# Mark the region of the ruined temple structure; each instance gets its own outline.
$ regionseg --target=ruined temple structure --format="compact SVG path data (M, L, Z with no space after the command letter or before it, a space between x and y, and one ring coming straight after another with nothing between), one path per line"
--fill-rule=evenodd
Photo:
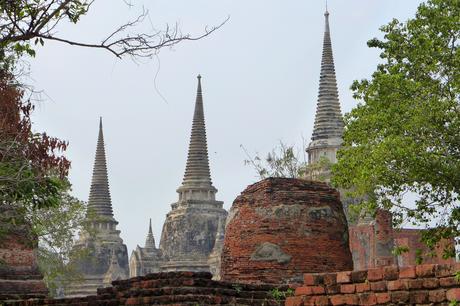
M113 215L111 199L109 188L106 158L105 153L102 123L102 119L100 119L99 132L94 166L87 211L87 221L92 229L88 232L83 230L75 245L76 250L84 250L88 255L81 258L74 262L78 271L83 275L83 282L76 282L70 287L66 289L66 296L85 296L95 294L98 288L109 286L113 280L124 279L129 277L128 259L127 248L120 236L120 231L116 229L118 223L115 219Z
M201 83L201 76L198 76L198 86L187 161L182 185L177 189L179 200L171 205L171 210L167 215L163 227L159 250L153 248L149 251L139 247L133 253L130 260L131 268L131 276L144 276L148 269L164 272L183 271L204 272L217 271L219 246L224 230L223 226L218 231L219 223L225 224L227 213L223 207L223 202L216 200L217 189L212 184L209 165Z
M223 208L223 202L217 201L215 197L217 190L213 185L211 179L208 155L201 83L201 76L198 76L198 86L187 161L182 185L177 190L179 200L171 205L172 209L167 215L163 227L160 246L164 260L161 270L166 272L171 271L210 271L208 258L212 251L215 243L219 220L226 219L227 212Z
M378 210L374 218L367 217L361 218L357 224L350 227L349 231L350 241L350 247L353 258L355 270L362 270L393 265L397 265L401 267L415 265L417 262L417 252L420 251L424 263L429 264L451 264L455 263L455 258L442 259L443 252L445 247L454 247L455 243L454 239L441 241L434 251L436 256L428 256L430 251L420 240L423 230L417 229L393 229L392 222L392 216L390 212L383 210ZM392 251L397 247L406 247L410 250L396 256Z
M26 222L21 216L13 205L2 203L0 207L0 306L7 300L38 298L43 298L48 295L48 291L43 280L43 275L40 273L37 262L37 257L38 239L31 232L30 226Z
M340 200L339 193L325 183L285 178L269 178L250 186L236 198L229 213L222 255L221 277L225 281L252 283L264 283L281 284L302 282L303 273L340 271L354 269L349 247L347 223Z
M130 277L134 277L139 276L146 275L150 273L156 273L160 271L160 266L163 262L160 250L156 247L152 229L151 220L150 220L148 233L144 247L137 246L135 250L132 252L129 265L130 269Z

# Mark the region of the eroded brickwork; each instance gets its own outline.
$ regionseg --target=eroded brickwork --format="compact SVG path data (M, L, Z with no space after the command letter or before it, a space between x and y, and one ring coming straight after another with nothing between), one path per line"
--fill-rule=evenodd
M37 244L37 239L31 235L29 226L21 218L16 211L14 207L4 204L0 205L0 306L3 300L24 298L44 297L49 293L43 281L43 277L38 269L36 252ZM16 220L13 226L12 219Z
M279 284L300 282L303 273L348 270L353 268L351 255L348 244L348 229L338 192L331 188L327 184L302 180L282 178L269 178L248 187L234 202L228 217L222 257L221 275L223 280L230 281L256 283L270 283Z
M260 305L266 306L283 304L285 300L273 298L274 287L267 285L254 285L230 283L213 281L209 272L170 272L164 273L150 274L146 276L133 278L126 280L113 282L113 287L98 289L97 295L87 297L63 299L39 299L32 301L19 301L7 303L6 305L17 306L53 305L58 306L83 305L102 306L117 305L174 305L178 306L185 305ZM285 290L287 287L277 287L278 290Z
M289 297L286 301L286 306L317 305L447 305L451 302L460 300L460 284L454 276L460 268L459 264L443 265L426 264L426 265L403 267L391 266L359 271L353 271L333 273L304 274L304 285L295 289L295 297Z
M451 240L442 241L438 246L435 251L436 256L427 256L430 252L426 246L420 241L423 230L415 229L393 229L392 222L392 215L388 211L378 210L375 217L362 220L355 225L350 226L349 230L350 242L350 249L352 253L355 270L361 270L392 265L407 266L416 264L417 253L420 252L423 263L440 264L455 263L455 258L445 259L441 258L445 247L454 247L455 242ZM397 247L403 247L408 248L408 251L396 256L392 252Z

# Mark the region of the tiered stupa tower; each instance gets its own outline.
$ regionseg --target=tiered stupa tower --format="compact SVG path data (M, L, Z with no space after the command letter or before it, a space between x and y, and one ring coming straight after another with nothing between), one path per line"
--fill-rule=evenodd
M160 266L163 261L160 250L156 248L155 241L152 229L152 224L150 219L148 232L145 243L144 248L137 245L136 249L132 251L129 264L130 270L130 277L134 277L141 276L151 273L156 273L160 272Z
M322 157L327 158L332 164L337 162L336 154L343 141L342 136L343 136L344 126L339 99L333 54L330 31L329 20L329 13L326 9L325 16L325 30L323 44L323 49L319 89L319 93L314 128L311 140L312 140L307 149L309 164L318 163Z
M198 76L198 86L187 161L182 185L177 189L179 200L171 205L172 209L167 215L163 228L160 245L163 257L165 261L162 265L162 271L209 271L208 258L212 251L215 243L220 219L225 220L228 213L223 209L223 202L215 200L217 190L212 184L209 164L201 82L201 76Z
M105 153L102 121L101 117L99 127L99 132L88 205L87 210L87 220L90 230L81 232L79 239L74 247L78 250L83 250L88 254L79 259L75 263L78 272L82 274L83 282L77 282L65 291L67 296L83 296L95 294L98 288L108 286L110 286L112 280L128 278L129 274L127 248L120 236L120 231L116 229L118 223L113 216L112 204L109 187L106 157Z

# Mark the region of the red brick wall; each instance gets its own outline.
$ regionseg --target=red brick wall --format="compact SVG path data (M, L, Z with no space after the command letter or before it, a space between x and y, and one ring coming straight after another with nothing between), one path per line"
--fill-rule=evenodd
M460 284L455 277L456 272L460 270L460 264L442 265L427 264L418 266L400 267L392 266L377 268L361 271L355 271L332 273L308 274L304 275L304 285L295 289L295 297L289 297L286 301L286 306L317 305L392 305L396 304L403 305L446 305L453 300L460 301Z
M409 252L404 253L398 256L398 264L401 266L416 265L417 250L421 250L422 254L426 254L430 252L427 247L420 241L421 235L421 230L415 229L400 229L394 231L394 235L395 245L400 247L404 246L409 248ZM436 256L434 257L426 255L422 256L423 260L423 263L428 263L432 264L436 263L443 264L448 264L456 262L454 258L444 259L442 257L444 248L455 243L453 240L446 240L441 242L435 251Z
M222 257L222 264L221 269L222 279L227 281L257 283L272 283L276 284L300 282L303 273L310 272L340 271L352 269L352 261L348 243L348 228L338 192L323 183L292 179L280 178L270 178L262 181L248 187L234 202L228 218Z
M350 249L352 253L355 270L360 270L391 265L407 266L416 264L416 253L419 248L423 254L428 254L429 250L420 240L422 230L416 229L393 229L392 224L392 215L387 211L379 210L376 215L375 219L368 224L360 224L354 225L349 227L350 239ZM423 256L423 263L436 263L441 264L454 263L454 259L443 260L442 255L445 246L454 244L453 240L449 241L443 241L436 249L436 257ZM410 251L396 257L392 253L395 247L400 247L403 246L408 247Z
M38 299L31 301L17 301L4 304L11 306L38 306L42 305L69 306L85 305L100 306L139 305L137 306L160 305L173 305L177 306L194 305L251 305L278 306L284 304L284 298L275 299L273 294L275 287L267 285L256 285L229 283L213 281L211 273L197 272L171 272L169 273L160 273L113 282L113 287L98 289L97 295L88 297L61 299ZM277 287L277 292L284 291L288 287Z
M394 241L391 214L388 212L383 210L379 210L376 215L374 220L369 224L361 224L350 226L349 232L350 234L350 249L352 253L355 270L360 270L382 266L386 266L395 264L395 258L392 254L392 250L394 249Z
M46 297L48 292L43 281L43 277L38 270L36 251L38 240L30 232L30 228L16 211L14 207L3 204L0 207L0 226L3 230L0 234L0 306L4 300L12 299ZM11 221L14 217L16 224Z

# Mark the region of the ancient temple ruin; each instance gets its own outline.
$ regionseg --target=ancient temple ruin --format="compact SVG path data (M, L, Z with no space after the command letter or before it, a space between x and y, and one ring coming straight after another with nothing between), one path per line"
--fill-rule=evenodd
M85 250L88 255L76 260L75 264L78 272L82 274L83 281L74 283L71 287L66 289L66 296L85 296L95 294L98 288L108 286L110 286L113 280L128 278L129 274L127 248L120 236L120 231L116 229L118 223L114 217L112 207L109 185L102 124L102 118L99 125L99 133L90 192L87 211L87 221L91 230L89 231L82 231L75 245L76 249Z
M217 189L212 184L209 164L201 82L201 76L198 76L198 85L188 155L185 172L182 184L177 190L179 200L171 205L171 210L167 215L163 227L159 250L154 247L137 247L130 258L131 276L145 275L149 271L160 271L164 272L179 271L209 272L210 270L217 271L216 267L220 262L220 247L224 229L218 230L220 224L225 224L227 213L223 207L223 202L216 200Z
M144 247L141 247L138 245L131 255L129 264L130 272L130 277L142 276L151 273L155 273L160 272L160 266L163 261L160 250L156 248L154 236L153 234L151 220L150 220L149 224L149 228L147 236Z

